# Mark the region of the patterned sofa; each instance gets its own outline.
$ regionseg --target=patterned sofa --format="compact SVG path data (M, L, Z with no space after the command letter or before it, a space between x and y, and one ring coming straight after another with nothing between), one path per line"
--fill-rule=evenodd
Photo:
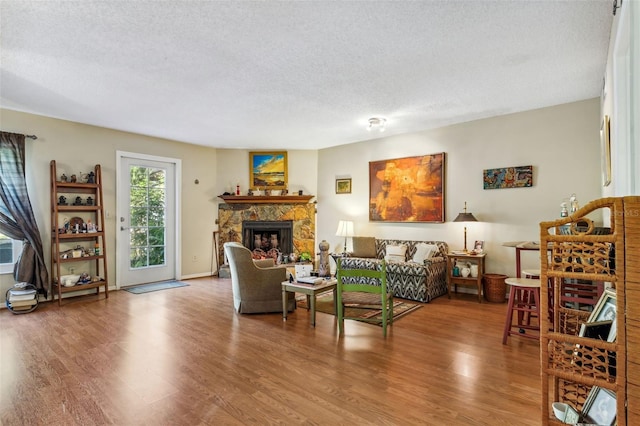
M398 260L387 260L387 284L391 289L395 297L423 302L428 302L435 298L447 293L446 274L446 254L448 250L447 242L437 241L423 241L380 239L375 239L375 247L376 257L358 257L361 251L357 247L360 239L367 238L374 240L369 237L354 237L354 252L341 259L343 268L352 269L375 269L387 253L387 246L407 245L404 261ZM436 246L438 250L434 252L432 256L421 263L412 262L418 243L424 243ZM368 254L373 254L371 249Z

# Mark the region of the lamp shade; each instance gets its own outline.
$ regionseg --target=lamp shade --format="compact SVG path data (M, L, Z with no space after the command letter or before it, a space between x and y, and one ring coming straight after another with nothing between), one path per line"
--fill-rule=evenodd
M467 210L467 204L465 201L464 208L464 212L458 214L458 215L454 220L454 222L477 222L477 219L474 217L472 213L468 213Z
M350 237L354 236L354 226L353 221L348 221L340 220L338 226L336 233L336 236L345 237Z
M470 213L465 212L463 213L459 213L457 217L454 220L454 222L475 222L478 220L472 215L474 214Z

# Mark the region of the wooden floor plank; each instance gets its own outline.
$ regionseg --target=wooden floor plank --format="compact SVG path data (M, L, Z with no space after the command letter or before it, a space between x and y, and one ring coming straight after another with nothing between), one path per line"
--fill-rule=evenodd
M131 425L349 424L504 425L536 425L540 423L539 342L510 336L507 346L501 344L506 304L478 303L474 295L458 294L451 299L442 296L394 323L385 340L379 326L346 320L344 337L338 336L335 316L318 312L315 328L310 326L310 315L306 309L295 310L284 323L280 314L240 315L234 312L230 280L215 278L189 279L190 286L137 295L122 291L110 292L109 300L93 296L72 298L60 308L56 303L43 303L32 314L16 315L0 309L0 424Z

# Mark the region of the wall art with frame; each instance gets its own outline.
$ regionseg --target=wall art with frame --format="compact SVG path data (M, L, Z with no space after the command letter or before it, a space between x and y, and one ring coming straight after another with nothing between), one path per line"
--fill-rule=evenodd
M590 424L601 425L614 425L617 415L617 406L615 393L607 389L596 386L593 386L590 391L585 401L582 411L583 421L584 421Z
M600 136L601 142L601 156L602 178L602 183L604 187L608 186L611 182L612 177L611 160L610 124L610 120L608 115L605 115L601 124Z
M352 191L352 179L350 178L339 178L337 179L336 180L336 194L350 194Z
M483 170L483 177L484 189L491 189L514 188L529 187L533 186L533 166L530 165L526 166L516 166L500 168L488 169Z
M433 154L369 162L369 220L383 222L429 222L440 223L444 222L445 216L444 206L445 152Z
M249 159L250 162L249 167L250 171L249 184L250 189L286 189L288 182L287 152L249 152Z

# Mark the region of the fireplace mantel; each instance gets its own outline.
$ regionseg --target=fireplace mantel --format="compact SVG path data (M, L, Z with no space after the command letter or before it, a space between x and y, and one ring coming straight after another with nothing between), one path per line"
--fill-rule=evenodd
M299 195L277 196L252 196L220 195L219 198L223 199L228 204L302 204L307 203L315 196L311 195Z

